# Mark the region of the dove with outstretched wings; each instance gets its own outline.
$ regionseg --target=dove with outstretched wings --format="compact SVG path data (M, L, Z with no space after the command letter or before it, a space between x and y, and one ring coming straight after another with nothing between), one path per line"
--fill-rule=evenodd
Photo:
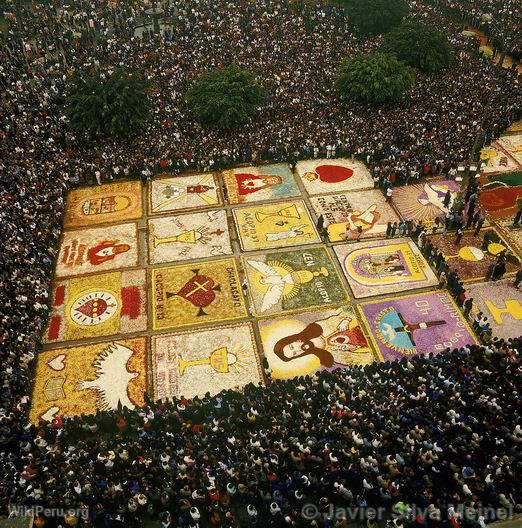
M118 408L118 400L123 407L134 410L135 406L130 400L128 394L128 384L139 375L135 372L129 372L127 369L127 364L134 351L118 343L114 343L109 345L102 353L95 362L94 365L96 376L95 380L88 380L80 381L77 385L76 390L80 391L89 389L95 391L98 397L98 403L97 407L101 410L114 410Z
M270 265L264 262L252 260L247 260L248 264L263 276L260 280L260 284L268 286L268 288L264 295L260 312L265 312L277 304L281 299L284 292L285 286L294 284L291 273L287 273L281 276L280 272Z

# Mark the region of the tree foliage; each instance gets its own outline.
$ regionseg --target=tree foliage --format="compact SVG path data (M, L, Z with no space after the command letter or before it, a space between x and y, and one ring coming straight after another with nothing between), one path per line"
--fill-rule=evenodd
M383 52L394 53L401 60L412 66L427 72L434 72L442 70L448 67L451 63L453 59L453 54L451 48L445 35L436 29L413 21L409 21L401 24L385 35L382 45Z
M357 55L342 62L337 73L335 84L343 99L358 101L374 105L396 102L402 99L404 95L411 87L416 79L414 70L392 55L379 52L365 54Z
M186 98L195 116L201 123L226 129L234 128L250 120L255 113L258 106L266 95L264 88L258 84L253 73L247 70L242 69L234 64L226 68L216 69L202 74L188 90Z
M92 138L111 137L124 137L140 128L149 115L151 104L146 91L148 87L147 83L132 75L119 71L103 79L100 75L84 77L76 76L71 82L64 103L64 112L71 128Z
M405 0L341 0L346 13L358 32L362 35L367 36L372 36L387 32L394 27L397 26L408 11L409 7Z

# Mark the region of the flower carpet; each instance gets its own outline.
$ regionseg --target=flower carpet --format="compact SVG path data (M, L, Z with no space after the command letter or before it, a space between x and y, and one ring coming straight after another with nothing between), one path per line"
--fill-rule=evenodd
M37 357L30 418L34 422L122 407L142 407L145 393L154 399L202 396L266 381L261 361L265 357L273 378L282 379L336 368L441 351L475 342L475 337L461 311L444 289L438 289L438 278L410 238L385 239L386 224L410 218L428 223L444 215L457 197L458 185L450 180L432 179L420 184L394 188L392 203L387 203L362 162L348 159L320 159L297 163L294 173L286 163L240 167L217 173L159 175L144 187L137 181L115 183L70 191L60 245L56 250L55 277L51 290L49 317L42 336L43 348ZM508 274L516 270L520 237L505 215L496 238L481 250L484 228L477 238L468 230L457 248L453 235L425 237L445 253L450 267L457 267L465 280L482 281L488 265L504 247L509 251ZM469 285L474 301L472 315L482 310L499 336L512 337L520 326L522 301L510 275L502 282ZM487 173L484 192L519 185L516 174ZM325 230L316 228L320 214L324 219Z

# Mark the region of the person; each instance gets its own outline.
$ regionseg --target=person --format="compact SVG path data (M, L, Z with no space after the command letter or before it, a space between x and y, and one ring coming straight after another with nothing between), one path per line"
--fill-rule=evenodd
M320 214L317 220L316 226L317 230L321 236L323 235L324 231L324 218L323 214Z
M462 227L459 227L456 232L455 240L454 242L455 246L459 246L463 236L463 231Z
M484 215L481 214L478 218L476 222L476 228L475 226L474 236L477 237L484 223L485 219ZM477 213L478 215L478 210Z
M465 317L468 318L472 308L473 304L473 299L470 297L468 297L464 302L464 310L463 312Z
M513 225L515 227L519 225L521 221L522 217L522 205L520 205L518 210L514 217L512 226Z
M514 279L513 286L518 289L520 284L522 281L522 268L517 271Z
M492 279L493 277L496 265L495 262L493 262L488 265L485 275L485 280L488 281Z
M393 194L393 190L391 186L389 186L386 191L386 202L391 202Z
M444 196L443 203L443 205L444 209L448 209L450 203L452 198L452 194L449 188L448 188Z
M506 264L504 258L496 263L494 270L492 274L492 279L496 281L502 279L506 271Z
M447 283L447 277L445 272L443 270L440 274L439 279L439 287L440 289L444 289L446 287Z

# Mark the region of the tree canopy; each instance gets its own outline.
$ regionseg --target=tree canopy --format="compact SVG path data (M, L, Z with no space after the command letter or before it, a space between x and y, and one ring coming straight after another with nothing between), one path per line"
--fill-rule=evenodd
M408 11L408 5L405 0L341 0L346 13L358 32L362 35L367 36L372 36L386 32L397 26Z
M374 105L396 102L402 99L404 95L411 87L415 80L415 71L393 55L380 52L361 54L344 60L338 70L335 82L336 87L344 99L358 101Z
M201 123L226 129L234 128L250 120L255 113L258 106L266 95L265 89L259 85L253 73L234 65L225 68L217 69L202 74L190 88L186 95L187 102L195 116Z
M382 47L383 51L396 54L399 59L414 67L427 72L434 72L442 70L448 67L451 63L453 59L453 54L451 48L445 35L436 29L413 21L408 21L395 28L384 36Z
M149 115L151 104L146 91L148 86L146 82L130 74L121 71L117 71L108 77L103 78L99 75L85 77L77 75L71 82L64 103L64 111L71 128L92 138L99 137L124 137L135 131L141 127Z

